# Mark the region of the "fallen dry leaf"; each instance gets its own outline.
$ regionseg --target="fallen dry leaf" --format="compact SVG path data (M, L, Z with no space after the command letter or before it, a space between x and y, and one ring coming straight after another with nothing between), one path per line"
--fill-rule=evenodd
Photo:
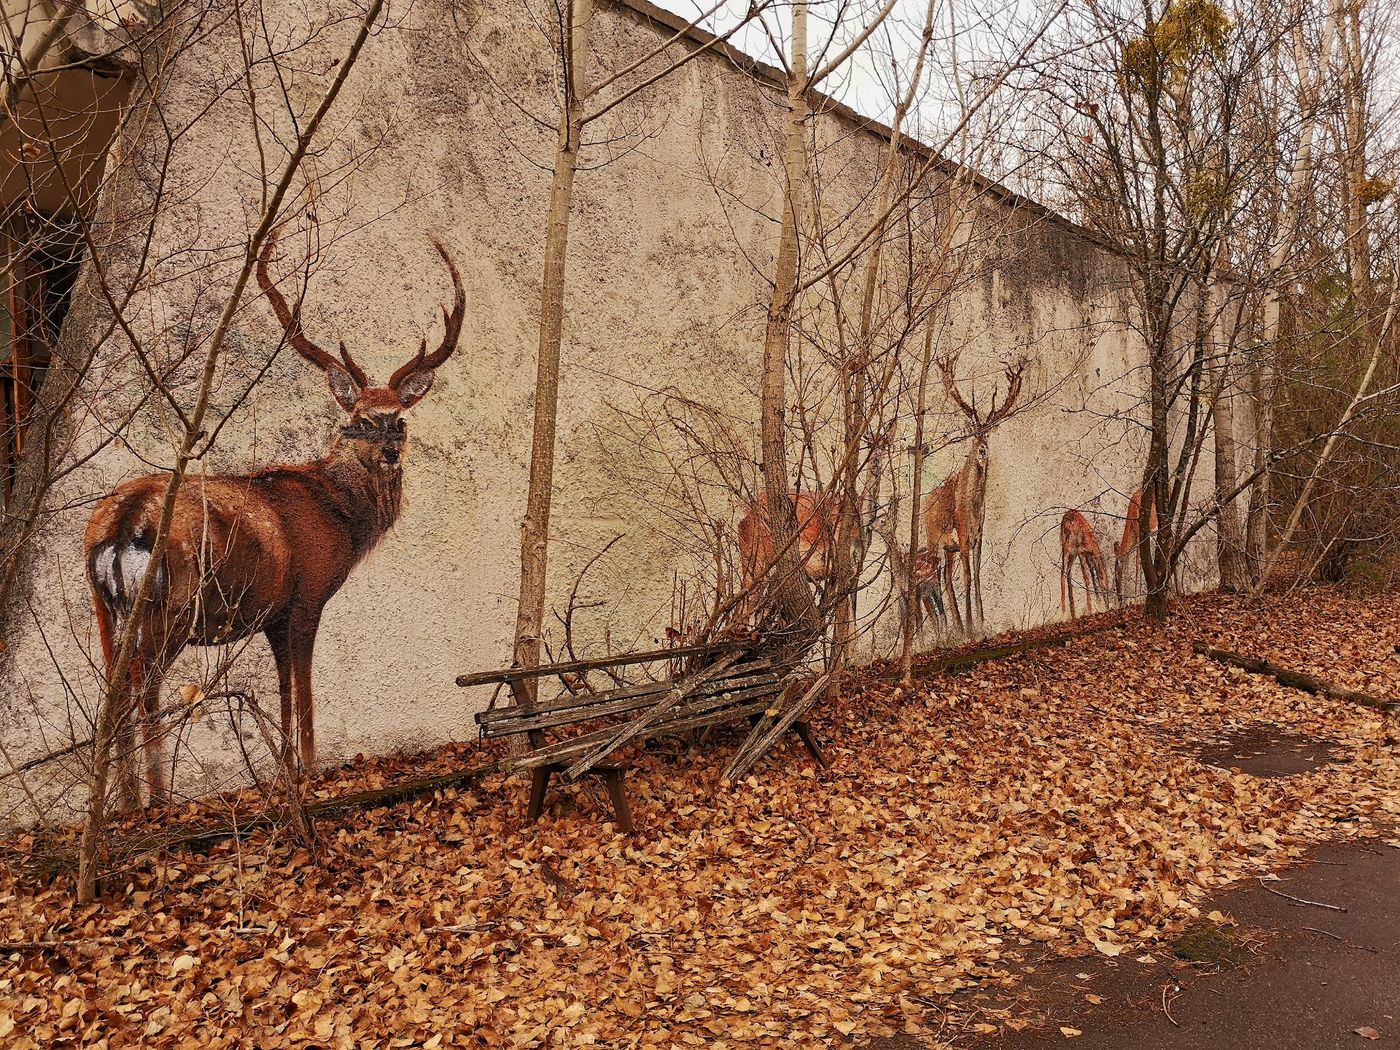
M1376 1040L1380 1039L1380 1032L1374 1028L1367 1026L1363 1026L1353 1030L1354 1033L1363 1037L1369 1040Z

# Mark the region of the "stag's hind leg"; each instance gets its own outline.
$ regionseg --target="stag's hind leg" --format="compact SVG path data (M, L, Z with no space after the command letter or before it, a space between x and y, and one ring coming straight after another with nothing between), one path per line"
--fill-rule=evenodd
M169 800L164 755L164 730L160 718L160 700L165 662L146 653L143 658L143 680L139 685L133 675L132 714L140 716L147 771L148 800L151 806L163 805ZM133 732L132 747L136 743Z
M116 749L115 762L118 785L119 804L123 811L130 812L140 807L140 793L134 758L136 743L136 731L132 701L135 692L129 667L126 695L120 698L124 709L118 715L114 745ZM111 679L116 665L116 627L115 616L98 591L94 588L94 614L102 650L104 674L103 685L109 691L112 687Z

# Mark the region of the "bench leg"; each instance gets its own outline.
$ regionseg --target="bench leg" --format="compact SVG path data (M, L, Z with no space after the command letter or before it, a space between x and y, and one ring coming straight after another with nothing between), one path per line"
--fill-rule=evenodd
M624 770L620 768L602 770L606 786L619 829L626 834L633 834L635 830L624 788Z
M794 728L808 751L822 769L830 768L830 762L824 754L817 741L808 722L804 720L800 720L794 723Z
M552 771L550 767L546 765L537 767L532 771L531 794L527 814L530 821L536 821L542 815L548 784Z

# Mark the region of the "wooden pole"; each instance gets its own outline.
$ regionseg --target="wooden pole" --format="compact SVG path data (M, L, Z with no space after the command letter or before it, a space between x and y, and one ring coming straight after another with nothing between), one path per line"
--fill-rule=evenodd
M1382 699L1360 691L1350 689L1308 674L1279 666L1263 659L1248 657L1232 652L1213 648L1201 642L1195 642L1192 647L1195 652L1217 662L1241 668L1251 673L1270 675L1283 685L1313 694L1353 703L1384 712L1394 712L1400 709L1400 702Z

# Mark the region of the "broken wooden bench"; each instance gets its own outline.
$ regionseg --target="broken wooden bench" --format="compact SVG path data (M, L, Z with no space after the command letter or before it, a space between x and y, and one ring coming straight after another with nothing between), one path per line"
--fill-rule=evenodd
M751 652L751 643L719 643L463 675L456 679L457 686L513 686L525 680L557 676L566 685L564 694L550 701L490 708L474 716L482 738L495 739L525 735L530 750L505 762L504 769L531 771L532 779L528 816L532 821L541 815L550 778L556 773L571 784L587 774L604 780L619 828L628 834L634 829L622 782L627 766L609 759L624 746L745 719L756 725L748 746L761 727L768 730L763 741L771 746L772 712L801 684L791 671ZM674 676L594 692L584 676L590 671L606 671L618 682L617 667L665 661L675 663L682 669ZM783 728L792 728L815 760L824 768L829 764L805 719L793 716Z

